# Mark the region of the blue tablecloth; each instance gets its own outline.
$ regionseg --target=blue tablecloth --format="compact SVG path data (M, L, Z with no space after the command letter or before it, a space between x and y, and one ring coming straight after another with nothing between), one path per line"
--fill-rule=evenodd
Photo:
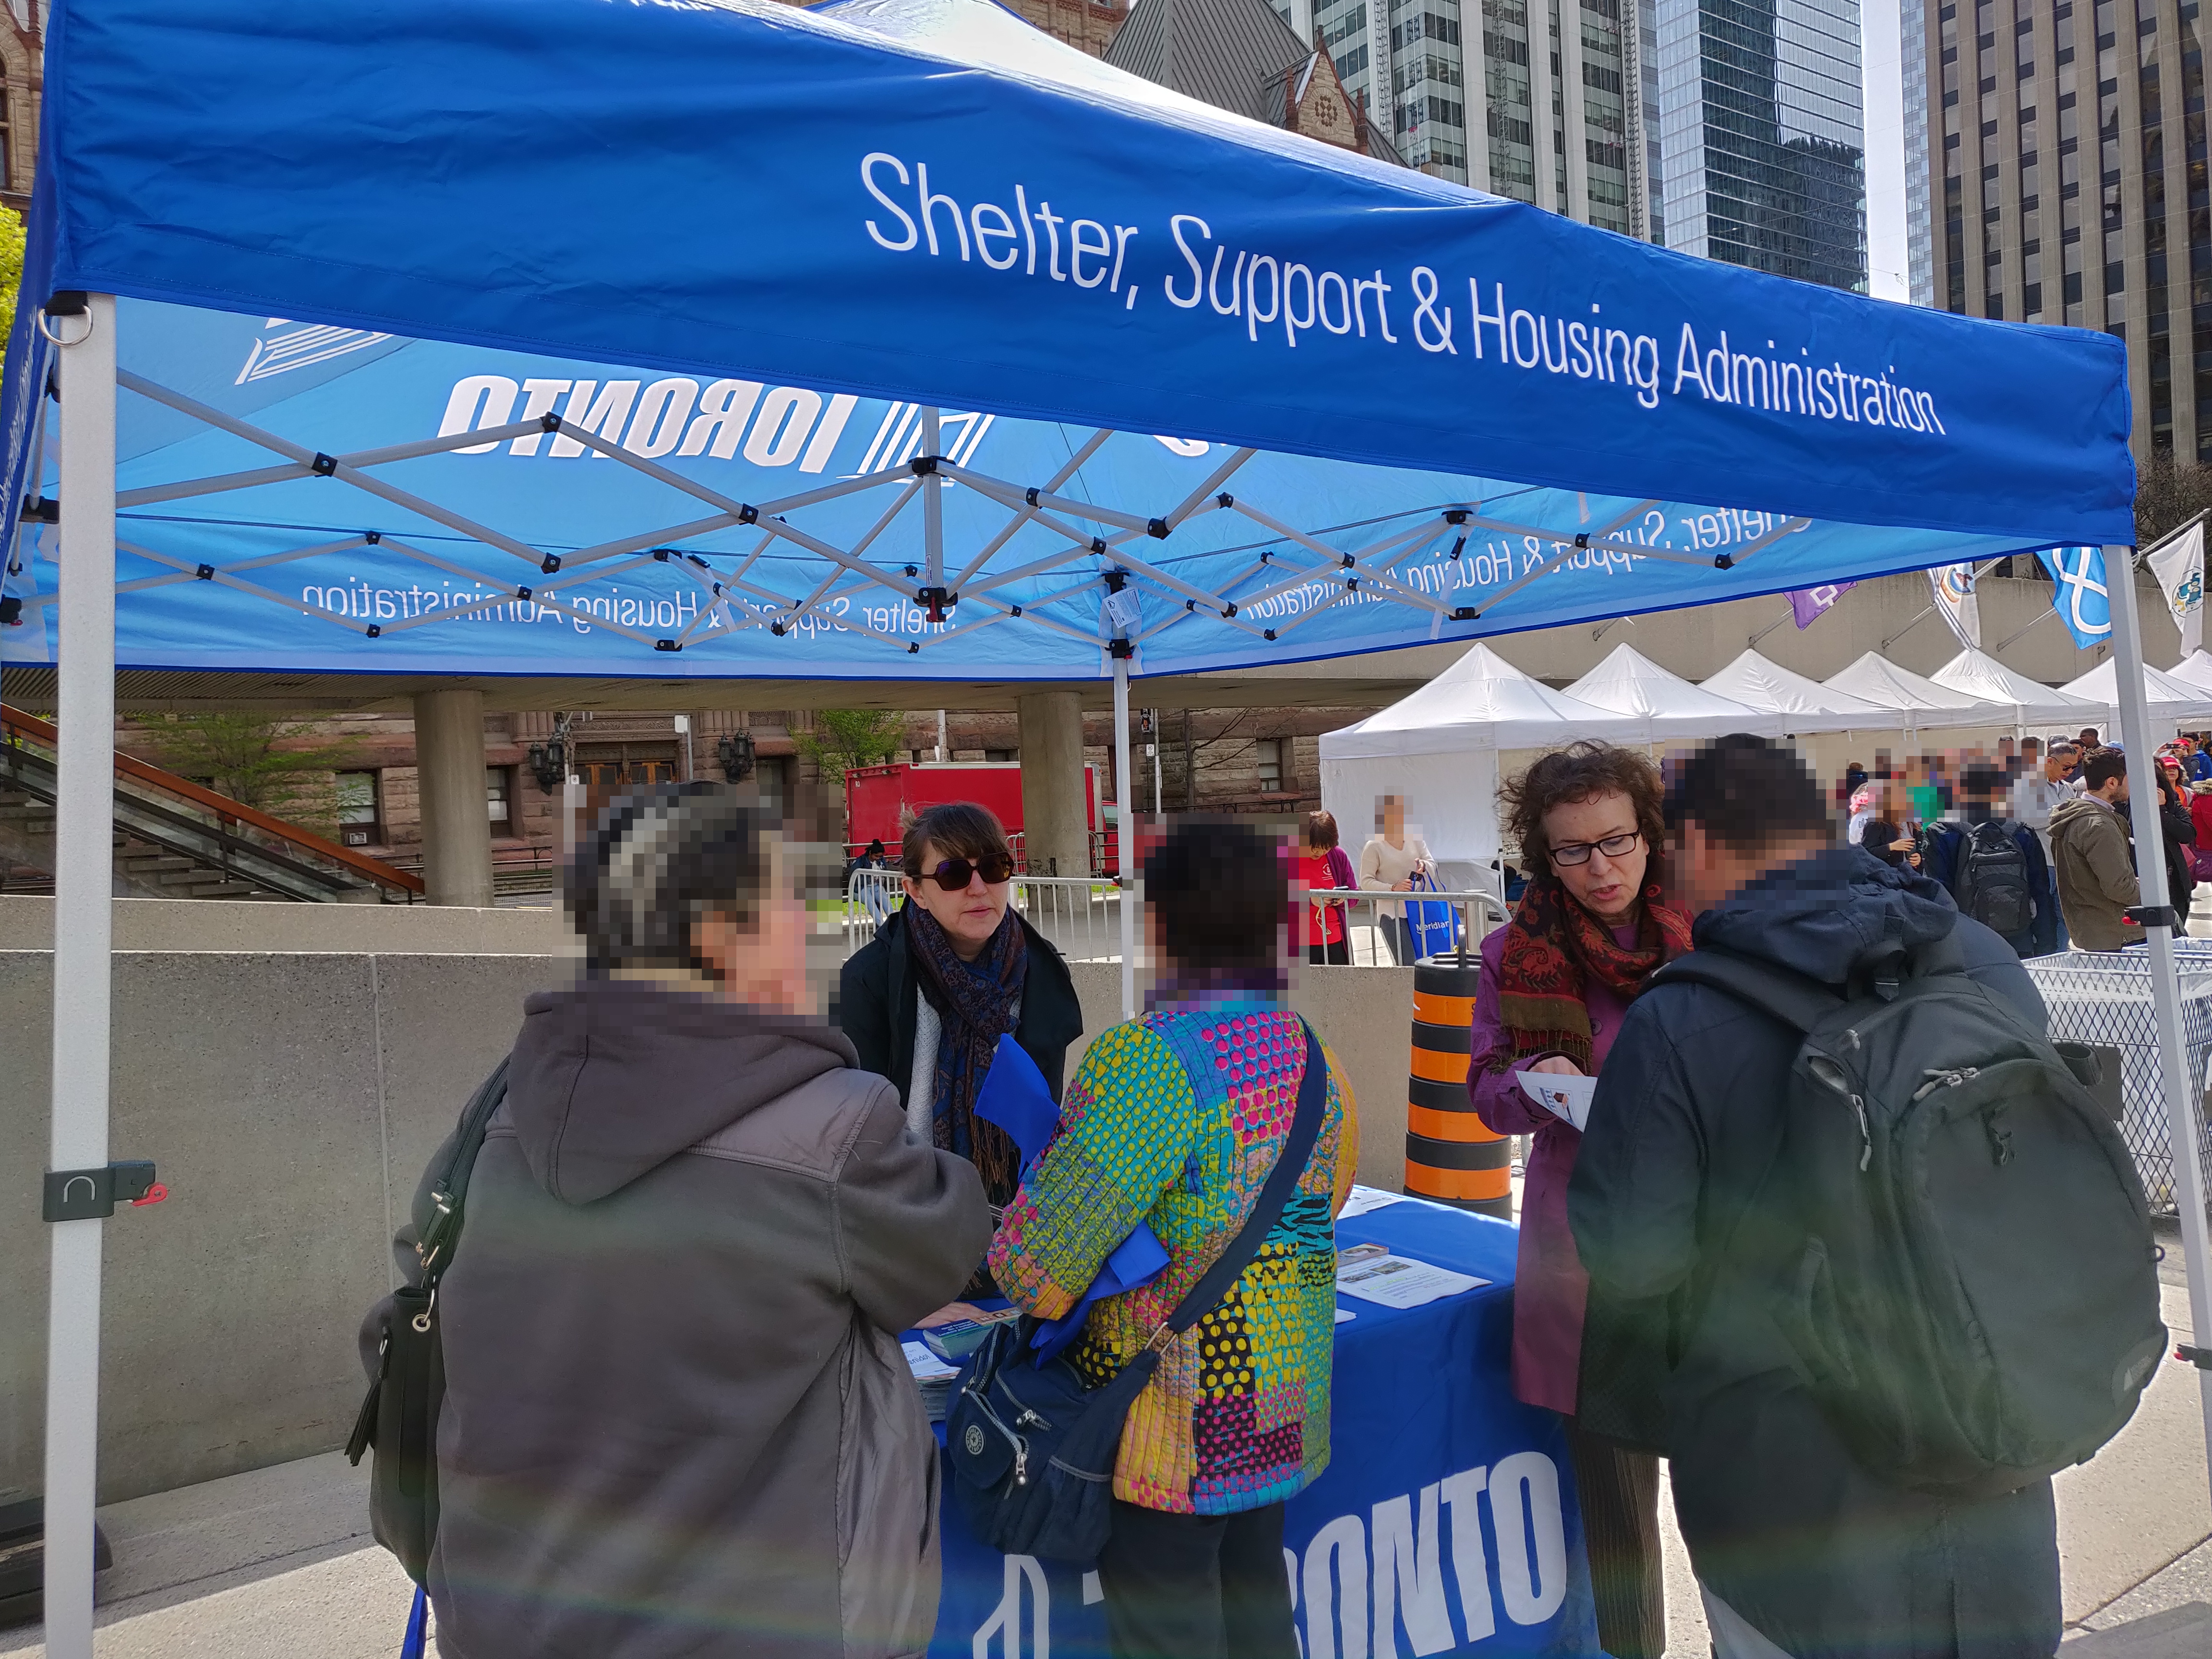
M1338 1224L1339 1245L1379 1242L1397 1254L1492 1279L1490 1286L1405 1311L1340 1297L1357 1318L1337 1327L1330 1468L1287 1508L1285 1551L1305 1659L1389 1659L1389 1655L1534 1654L1583 1659L1597 1652L1579 1515L1560 1419L1513 1399L1508 1372L1516 1230L1504 1224L1421 1203L1399 1203ZM944 1589L932 1659L1104 1659L1108 1650L1096 1576L1080 1568L993 1553L969 1534L949 1492L944 1516Z

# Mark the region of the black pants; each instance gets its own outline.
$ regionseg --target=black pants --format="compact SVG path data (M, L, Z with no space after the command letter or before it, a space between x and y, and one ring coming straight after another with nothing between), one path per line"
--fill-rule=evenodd
M1349 965L1350 960L1348 939L1340 939L1325 944L1316 943L1308 946L1308 960L1315 965Z
M1112 1534L1097 1563L1112 1653L1118 1659L1299 1659L1283 1550L1283 1504L1223 1517L1158 1512L1115 1500Z
M1628 1449L1607 1437L1583 1431L1575 1417L1565 1419L1573 1462L1602 1651L1614 1659L1662 1659L1667 1645L1663 1571L1658 1520L1657 1457Z

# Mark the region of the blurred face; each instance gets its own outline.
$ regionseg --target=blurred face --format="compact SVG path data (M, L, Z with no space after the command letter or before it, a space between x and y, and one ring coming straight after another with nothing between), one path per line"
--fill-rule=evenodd
M966 884L949 890L940 884L935 874L947 862L960 857L925 842L921 860L923 877L920 881L907 877L903 886L909 899L933 916L950 938L956 953L963 960L972 960L994 934L1005 915L1011 890L1010 879L989 882L973 860L963 860L971 868Z
M1382 832L1385 838L1394 845L1402 844L1405 836L1405 806L1401 797L1385 797L1381 808Z
M694 953L720 975L719 994L727 1000L805 1018L821 1012L820 985L807 971L808 912L803 901L793 894L780 893L762 902L750 927L730 915L708 915L694 932Z
M1638 830L1633 804L1626 794L1616 792L1553 806L1541 819L1554 872L1573 898L1601 921L1618 925L1632 915L1643 890L1650 852ZM1626 837L1630 844L1609 854L1601 843L1620 842Z

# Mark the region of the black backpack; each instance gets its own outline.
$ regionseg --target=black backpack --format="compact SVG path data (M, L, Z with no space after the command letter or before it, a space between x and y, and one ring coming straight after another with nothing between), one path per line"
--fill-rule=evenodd
M1999 1495L2088 1458L2126 1423L2166 1347L2148 1206L2131 1158L2112 1121L2084 1086L2098 1061L2077 1044L2067 1056L1966 971L1955 932L1907 961L1901 944L1862 994L1850 996L1771 963L1701 949L1664 966L1652 981L1710 985L1803 1034L1789 1081L1784 1137L1746 1214L1781 1218L1789 1232L1760 1246L1761 1261L1732 1264L1773 1291L1775 1316L1818 1402L1863 1468L1893 1484L1962 1498ZM1722 1255L1740 1255L1741 1225Z
M2036 902L2029 886L2027 860L2016 837L2016 826L2008 820L1991 819L1964 827L1955 872L1955 899L1959 910L2010 940L2033 929Z
M349 1462L357 1466L365 1452L374 1448L370 1496L372 1531L378 1542L393 1553L415 1583L423 1584L438 1524L437 1425L445 1386L436 1293L460 1235L467 1187L489 1120L506 1098L507 1061L503 1058L465 1106L453 1135L434 1159L415 1204L416 1279L386 1297L371 1316L380 1323L380 1359L345 1449Z

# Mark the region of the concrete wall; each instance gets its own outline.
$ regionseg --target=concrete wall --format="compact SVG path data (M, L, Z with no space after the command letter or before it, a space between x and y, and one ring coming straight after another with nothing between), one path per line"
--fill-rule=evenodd
M326 1449L342 1442L362 1391L353 1335L363 1312L389 1285L388 1239L421 1170L471 1088L514 1040L524 994L565 978L571 965L550 957L118 953L115 962L112 1155L154 1158L172 1196L159 1207L120 1212L106 1231L100 1501L112 1501ZM0 1163L16 1193L0 1220L0 1490L38 1487L41 1476L47 1255L33 1174L46 1165L52 958L44 952L0 950L0 1068L15 1107L0 1120Z
M566 981L574 962L546 954L125 950L115 957L112 1155L154 1159L172 1196L160 1206L121 1212L106 1228L100 1499L111 1502L331 1449L348 1433L362 1391L354 1340L362 1315L391 1284L390 1241L430 1155L472 1088L513 1042L526 994ZM47 1254L32 1176L46 1164L52 957L41 950L0 949L0 1067L15 1108L0 1119L0 1168L12 1171L15 1200L0 1208L0 1495L40 1484ZM1359 1106L1361 1179L1395 1189L1402 1181L1411 969L1311 969L1295 998L1351 1074ZM1119 968L1075 964L1089 1037L1118 1020ZM309 915L354 908L176 903L173 909Z
M114 902L114 947L119 951L389 952L408 955L461 954L556 956L572 952L574 939L565 915L558 907L477 908L423 905L371 905L120 898ZM46 896L0 896L0 950L52 949L53 900Z

